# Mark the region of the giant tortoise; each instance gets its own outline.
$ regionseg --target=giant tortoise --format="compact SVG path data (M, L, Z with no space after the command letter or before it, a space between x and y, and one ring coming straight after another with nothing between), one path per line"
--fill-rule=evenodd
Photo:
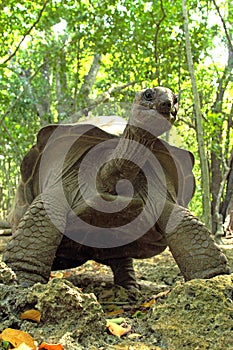
M147 88L137 93L133 103L129 120L121 137L117 137L91 125L49 125L39 131L36 144L25 156L21 165L21 181L18 188L11 217L11 223L15 232L3 255L3 260L15 271L19 283L26 286L39 282L47 283L51 270L75 267L90 259L110 266L114 275L114 282L127 288L137 287L131 258L147 258L160 253L168 246L186 281L195 278L209 278L219 274L230 273L226 258L215 243L205 225L186 208L193 194L194 186L194 178L192 173L193 155L189 152L173 146L157 137L169 130L175 120L178 108L177 96L169 89L164 87Z

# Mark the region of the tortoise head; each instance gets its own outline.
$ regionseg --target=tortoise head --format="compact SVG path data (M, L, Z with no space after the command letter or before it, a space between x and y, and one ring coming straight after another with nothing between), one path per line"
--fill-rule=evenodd
M130 120L130 124L134 126L148 131L152 134L156 136L160 135L164 132L170 129L176 118L178 110L178 97L168 88L159 86L157 87L144 89L136 94L134 101Z
M145 108L146 109L153 109L162 114L165 118L171 120L169 121L173 123L175 121L178 110L178 97L168 88L159 86L154 88L148 88L141 91L135 96L134 104Z

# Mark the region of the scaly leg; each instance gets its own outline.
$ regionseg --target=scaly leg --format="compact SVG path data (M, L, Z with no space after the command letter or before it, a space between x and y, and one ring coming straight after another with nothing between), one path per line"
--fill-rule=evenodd
M112 270L114 277L114 283L123 287L127 289L136 289L138 288L138 284L137 284L134 270L133 266L133 262L132 258L117 258L115 259L110 259L102 261L101 260L102 263L110 266Z
M180 269L186 281L187 280L198 278L209 278L221 274L229 274L230 270L225 256L221 251L212 238L206 226L197 218L192 215L189 210L177 205L172 206L173 212L171 209L168 204L168 206L161 217L159 223L163 228L170 250ZM167 215L170 211L171 215L168 224Z
M58 201L54 198L41 198L40 196L35 199L21 220L16 231L8 245L3 255L3 261L16 272L18 282L24 286L30 286L37 282L46 283L49 278L51 269L56 251L62 239L63 235L58 228L64 226L65 222L64 208L61 207ZM50 219L45 201L50 202L49 206L53 205L53 209L56 213L58 225L55 226Z

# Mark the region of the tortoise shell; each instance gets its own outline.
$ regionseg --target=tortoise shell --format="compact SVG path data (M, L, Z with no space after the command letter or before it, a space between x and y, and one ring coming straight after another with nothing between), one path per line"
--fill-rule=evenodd
M67 147L67 153L63 167L63 173L69 174L69 173L85 154L89 150L102 142L109 140L114 140L112 148L118 144L119 137L108 133L92 125L68 124L66 125L50 125L43 128L38 132L36 143L23 158L20 169L21 175L21 180L18 187L12 211L9 215L8 219L14 231L15 230L21 218L34 199L47 187L43 185L45 181L47 186L49 185L50 167L56 167L57 162ZM194 192L194 177L192 171L194 160L193 154L187 151L170 145L166 142L158 138L154 140L151 150L159 161L164 171L168 185L168 191L172 197L176 197L177 202L182 206L186 206L192 197ZM49 163L47 161L44 171L44 177L41 184L40 174L39 174L41 159L45 154L48 155Z

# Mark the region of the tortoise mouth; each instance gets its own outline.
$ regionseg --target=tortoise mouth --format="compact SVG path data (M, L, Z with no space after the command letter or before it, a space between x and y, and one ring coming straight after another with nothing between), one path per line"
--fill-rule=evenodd
M167 119L170 121L174 122L176 120L177 110L173 105L173 107L171 106L165 106L167 107L161 106L157 106L157 109L155 106L154 109L155 109Z
M175 121L178 110L178 104L177 100L168 98L166 98L159 102L156 107L157 107L157 111L163 115L170 120L171 120Z
M173 108L170 112L171 116L172 114L172 119L175 120L177 115L177 110L174 106Z

